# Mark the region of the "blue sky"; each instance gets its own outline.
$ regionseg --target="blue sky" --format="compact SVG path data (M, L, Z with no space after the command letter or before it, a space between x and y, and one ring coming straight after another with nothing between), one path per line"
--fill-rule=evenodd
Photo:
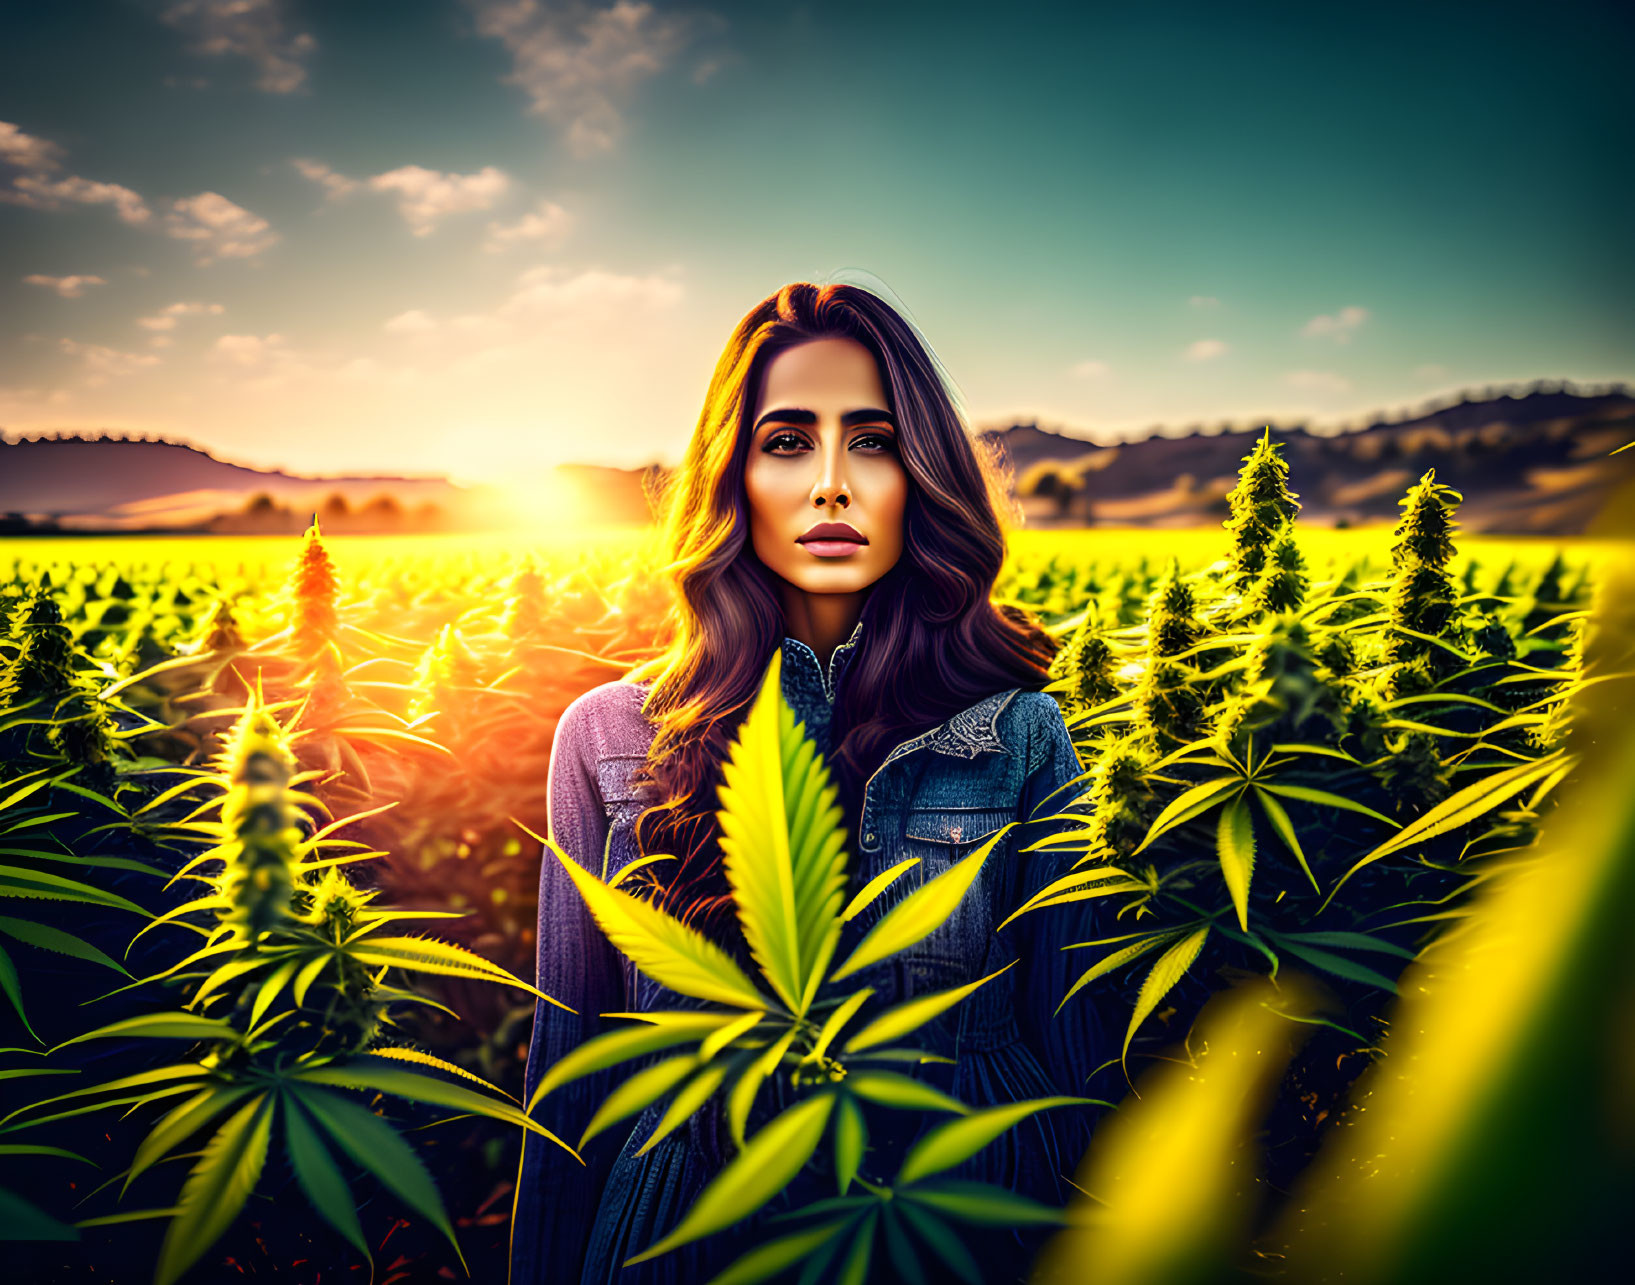
M7 5L0 59L0 426L15 433L105 428L187 438L230 458L309 471L398 470L494 480L570 459L631 465L679 458L721 346L742 313L787 280L880 282L906 307L954 379L975 427L1029 418L1107 440L1162 425L1301 418L1328 425L1468 387L1545 378L1598 382L1635 377L1630 157L1635 154L1630 25L1613 5L1188 5L550 4L519 0L128 0Z

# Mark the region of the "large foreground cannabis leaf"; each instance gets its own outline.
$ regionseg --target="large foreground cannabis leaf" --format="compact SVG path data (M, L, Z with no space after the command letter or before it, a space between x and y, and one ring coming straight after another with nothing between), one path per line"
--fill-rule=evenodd
M732 1225L756 1212L791 1181L831 1133L842 1194L855 1174L867 1138L861 1104L965 1114L969 1108L919 1080L883 1067L935 1059L896 1042L940 1016L993 977L912 999L857 1022L874 989L824 993L826 986L914 946L947 921L1010 825L888 910L838 968L830 968L842 928L918 861L912 858L877 876L843 907L847 868L841 817L829 772L781 696L781 655L775 652L759 692L725 761L718 816L724 863L742 930L762 977L754 981L719 947L699 933L623 889L603 883L547 838L540 840L563 866L609 940L646 975L672 991L725 1007L719 1010L659 1011L604 1015L632 1019L633 1024L588 1040L547 1070L527 1108L574 1079L642 1057L669 1052L613 1089L587 1125L581 1142L669 1096L671 1104L641 1150L647 1151L720 1092L740 1155L706 1187L676 1229L631 1262L653 1257ZM798 1100L749 1138L747 1120L762 1085L786 1067Z

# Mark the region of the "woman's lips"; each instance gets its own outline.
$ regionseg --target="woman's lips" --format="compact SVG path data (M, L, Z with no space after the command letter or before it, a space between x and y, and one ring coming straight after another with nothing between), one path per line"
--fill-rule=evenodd
M802 547L818 557L850 557L864 547L859 541L837 539L809 539L802 542Z

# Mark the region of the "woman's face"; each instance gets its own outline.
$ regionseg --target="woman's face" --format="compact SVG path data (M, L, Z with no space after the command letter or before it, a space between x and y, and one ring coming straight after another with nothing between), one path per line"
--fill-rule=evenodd
M751 422L753 426L745 477L753 550L765 565L799 591L818 594L860 592L881 578L901 557L908 478L897 451L895 425L875 358L863 344L846 337L812 340L780 353L767 364ZM835 525L848 529L825 532L820 527Z

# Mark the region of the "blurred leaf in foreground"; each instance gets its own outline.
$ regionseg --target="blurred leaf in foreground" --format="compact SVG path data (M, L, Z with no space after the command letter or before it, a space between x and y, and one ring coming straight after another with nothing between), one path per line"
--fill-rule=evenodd
M1261 1199L1255 1137L1289 1060L1314 1028L1311 1018L1321 1007L1319 986L1305 977L1285 972L1277 986L1262 978L1216 996L1204 1009L1189 1037L1193 1060L1160 1063L1142 1075L1139 1088L1100 1128L1076 1178L1086 1197L1069 1210L1070 1227L1048 1245L1035 1266L1034 1284L1103 1281L1124 1285L1220 1280L1248 1236Z

